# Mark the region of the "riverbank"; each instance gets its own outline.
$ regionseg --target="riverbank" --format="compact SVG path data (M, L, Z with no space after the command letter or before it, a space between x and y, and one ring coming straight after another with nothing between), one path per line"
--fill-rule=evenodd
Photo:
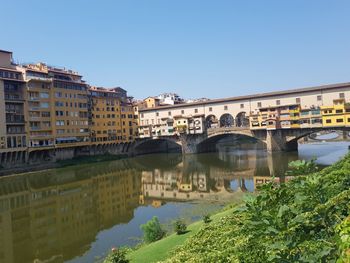
M157 262L165 260L171 256L171 253L174 249L176 247L183 244L186 240L198 233L199 230L205 225L217 222L221 220L224 217L230 214L234 211L234 208L230 207L211 216L211 221L208 223L204 223L204 221L200 220L188 225L186 233L179 235L173 233L158 241L149 244L145 244L133 250L128 253L127 257L130 262L145 263L150 263ZM112 263L107 260L105 260L104 263Z
M295 178L282 185L271 182L261 186L257 195L252 195L240 206L219 213L212 217L212 222L206 224L201 221L195 222L188 227L189 232L183 235L172 234L159 241L145 245L126 254L129 261L138 263L164 261L169 263L186 262L336 262L350 262L350 240L348 236L350 217L350 153L340 161L316 173L317 168L309 170L308 174L304 174L306 170L300 168L301 162L295 171ZM104 263L110 263L107 259Z
M0 168L0 177L3 176L32 172L48 170L53 169L66 167L78 165L94 163L112 161L128 158L128 155L124 155L120 154L118 155L104 154L105 155L86 156L82 156L71 159L59 161L51 163L47 163L28 165L23 167L5 168Z

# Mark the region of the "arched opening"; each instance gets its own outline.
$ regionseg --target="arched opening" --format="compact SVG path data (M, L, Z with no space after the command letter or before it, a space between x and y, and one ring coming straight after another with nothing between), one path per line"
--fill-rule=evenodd
M225 114L223 114L220 118L220 127L232 127L234 124L234 119L232 115L227 113Z
M231 151L234 149L242 149L247 148L262 149L266 149L266 143L254 137L246 135L230 133L222 133L208 138L197 145L197 153L214 152L224 152Z
M164 139L153 139L142 142L134 148L134 151L135 155L153 154L156 153L182 153L182 149L181 145L172 140Z
M209 128L214 128L218 127L218 120L215 115L208 115L206 118L206 127Z
M236 119L236 127L249 127L249 119L246 115L246 112L241 112L237 114Z

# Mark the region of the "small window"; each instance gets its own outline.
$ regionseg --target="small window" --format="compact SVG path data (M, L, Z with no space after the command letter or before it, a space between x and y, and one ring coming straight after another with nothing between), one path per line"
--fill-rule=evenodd
M301 103L301 99L300 98L296 98L296 103Z
M144 114L142 112L141 114L141 118L144 118Z
M172 115L170 110L168 113L168 116L171 116Z
M225 105L224 108L224 110L228 110L228 106Z
M340 110L336 110L336 113L343 113L343 110L341 108Z
M262 107L262 103L260 102L258 102L257 105L258 108Z
M212 107L209 107L209 112L212 112Z
M240 104L240 108L244 108L244 104Z
M184 110L181 110L181 114L184 114Z
M339 123L343 123L343 119L337 119L336 122Z
M276 105L280 105L280 100L276 100Z
M339 97L340 99L344 99L345 98L345 94L343 93L339 93Z
M156 116L159 116L159 112L158 113L157 111Z
M331 119L327 119L326 122L327 123L331 123Z
M322 101L322 95L318 95L317 97L317 101Z
M195 109L194 112L197 113L198 113L198 109Z

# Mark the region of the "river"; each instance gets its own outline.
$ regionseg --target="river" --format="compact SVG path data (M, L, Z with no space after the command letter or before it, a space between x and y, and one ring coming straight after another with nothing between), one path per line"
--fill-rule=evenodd
M175 154L163 154L149 155L115 161L84 165L79 165L52 170L15 175L0 178L0 262L14 262L19 263L32 262L36 259L46 262L69 262L73 263L101 261L111 247L128 245L133 246L139 242L142 235L139 226L156 215L166 229L171 229L172 220L183 217L188 223L199 219L205 214L216 211L228 203L239 201L246 192L253 192L257 185L271 180L282 181L289 162L293 160L317 158L319 165L328 165L336 161L347 153L350 142L331 142L329 143L307 144L299 145L299 152L289 153L268 154L256 145L244 145L238 146L222 145L219 152L186 156Z

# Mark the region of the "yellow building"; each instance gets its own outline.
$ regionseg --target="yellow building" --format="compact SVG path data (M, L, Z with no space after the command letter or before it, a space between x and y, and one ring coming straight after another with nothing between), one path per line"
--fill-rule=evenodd
M137 119L134 113L134 107L127 96L127 92L120 88L109 89L98 87L90 87L89 92L90 92L91 112L91 140L93 144L108 143L117 143L133 141L136 135L137 127Z
M145 99L144 98L143 105L146 108L152 108L160 106L160 99L153 97L149 97Z
M120 142L122 141L121 130L122 130L121 123L121 99L118 93L111 90L105 88L95 87L91 87L89 90L91 98L90 100L91 106L91 140L93 144L101 143Z
M134 140L137 136L138 132L138 124L137 117L135 117L134 112L134 107L130 99L131 98L126 98L126 100L122 101L121 106L121 115L122 133L122 138L123 142L130 142Z
M55 138L56 147L68 147L85 145L89 145L90 138L88 115L88 85L82 80L82 76L71 70L48 67L48 74L53 80L53 108L52 113L54 126L53 131Z
M331 106L323 106L321 107L322 117L323 127L342 127L348 125L350 125L350 105L346 103L344 99L337 99L333 101L333 105Z

